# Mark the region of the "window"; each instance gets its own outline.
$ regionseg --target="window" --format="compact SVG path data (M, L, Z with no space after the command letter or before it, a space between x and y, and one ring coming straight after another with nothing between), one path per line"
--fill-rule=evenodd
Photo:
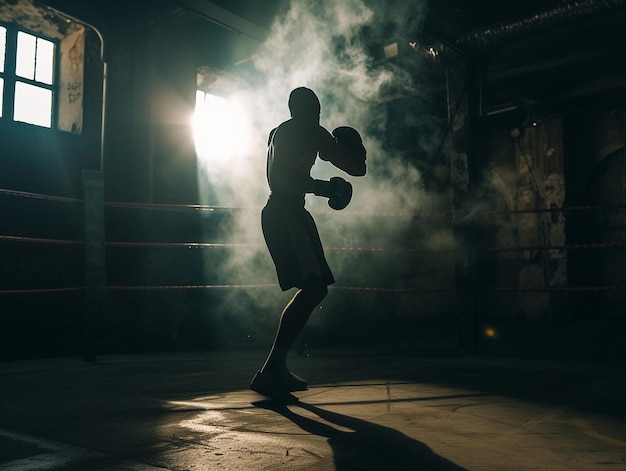
M225 99L197 89L196 94L196 102L194 118L194 137L197 154L204 157L222 157L227 150L228 137L224 134L228 134L228 129L226 117L227 103Z
M6 52L6 38L7 32L5 27L0 25L0 117L2 117L3 106L4 86L4 68Z
M226 99L201 90L196 90L196 97L195 111L193 119L193 129L196 152L200 159L207 159L214 160L227 159L241 153L243 148L247 145L248 121L243 109L237 104Z
M56 44L51 40L23 31L0 25L0 94L0 117L10 117L15 121L27 123L49 128L52 127L54 95Z

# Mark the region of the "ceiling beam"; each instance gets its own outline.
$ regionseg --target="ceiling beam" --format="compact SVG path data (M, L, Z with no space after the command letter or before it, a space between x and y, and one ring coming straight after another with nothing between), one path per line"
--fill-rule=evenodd
M221 26L256 40L262 42L268 37L268 31L254 23L231 12L207 0L177 0L177 3L187 10Z
M574 64L579 64L590 61L599 59L610 58L615 55L621 54L626 51L626 44L621 46L609 48L595 49L562 56L552 59L540 62L512 67L507 67L503 66L500 68L494 67L489 69L486 77L488 81L492 81L541 72Z

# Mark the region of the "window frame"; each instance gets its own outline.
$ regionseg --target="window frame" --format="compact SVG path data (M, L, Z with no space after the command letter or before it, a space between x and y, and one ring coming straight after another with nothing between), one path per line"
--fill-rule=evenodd
M58 98L60 73L59 69L60 59L60 44L59 40L28 29L17 23L0 21L0 25L6 29L6 35L4 69L0 74L4 84L2 91L2 110L0 120L34 126L44 129L56 130L58 118ZM17 46L18 36L20 32L51 42L54 48L52 59L52 84L36 81L36 65L33 79L17 76ZM48 126L15 119L16 86L18 82L51 91L50 125Z

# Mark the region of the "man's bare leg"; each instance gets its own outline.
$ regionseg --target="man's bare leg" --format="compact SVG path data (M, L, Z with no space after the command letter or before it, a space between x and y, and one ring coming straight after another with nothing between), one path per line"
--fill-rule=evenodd
M328 291L327 287L318 277L312 276L303 287L296 293L292 299L286 306L281 316L280 322L272 348L264 365L262 371L268 368L286 365L287 356L292 347L305 326L312 312L326 296Z
M269 354L260 372L264 376L268 377L273 376L275 381L279 381L283 384L277 384L273 387L280 389L286 387L291 390L306 389L306 383L289 372L286 364L287 356L306 324L312 312L327 295L328 289L325 283L316 276L311 276L300 290L294 296L286 306L282 313L276 336ZM253 389L258 390L255 386L256 376L252 385Z

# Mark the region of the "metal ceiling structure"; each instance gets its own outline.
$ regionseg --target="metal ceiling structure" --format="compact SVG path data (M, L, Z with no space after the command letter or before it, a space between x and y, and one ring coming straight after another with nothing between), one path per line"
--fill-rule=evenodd
M423 0L414 2L416 11L427 12L421 31L402 31L408 40L435 46L445 67L445 52L469 61L481 70L481 114L488 116L511 110L521 110L541 116L566 114L601 106L626 102L626 0L531 0L512 4L490 0L447 0L439 2ZM148 23L155 18L173 18L194 28L203 28L202 19L236 33L237 41L261 42L266 36L273 18L287 4L286 0L259 3L247 0L161 0L146 2L141 0L77 2L65 0L45 0L41 2L97 25L103 30ZM386 0L385 5L391 5L398 0ZM411 23L405 18L399 18L398 22Z
M528 10L527 15L505 21L499 21L455 34L452 30L445 39L446 44L478 64L482 71L482 114L487 115L496 114L504 110L526 110L537 115L564 115L602 107L626 103L626 32L623 26L626 22L626 3L622 0L582 0L578 1L563 1L542 10ZM433 20L428 26L437 32L443 23Z

